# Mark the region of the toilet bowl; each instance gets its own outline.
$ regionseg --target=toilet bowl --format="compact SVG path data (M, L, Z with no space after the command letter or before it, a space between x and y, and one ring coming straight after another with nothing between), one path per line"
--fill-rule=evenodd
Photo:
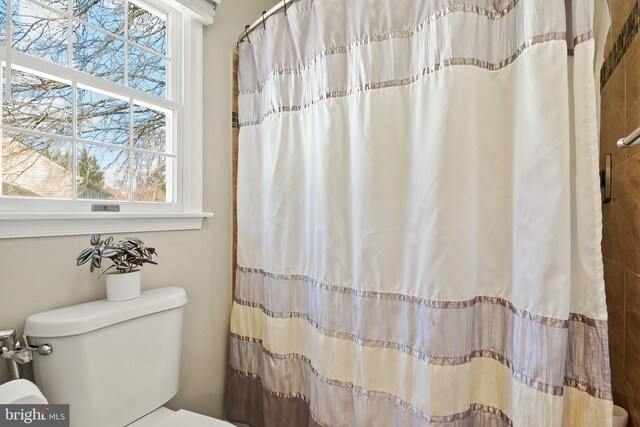
M613 420L612 427L627 427L629 419L629 416L626 410L614 404L613 409Z
M25 379L17 379L0 384L0 404L7 405L24 405L47 404L47 401L36 385Z
M181 348L183 309L188 300L185 291L175 286L143 292L138 299L120 302L96 301L32 315L26 321L24 331L31 346L49 345L54 350L45 356L34 352L33 369L35 382L50 404L70 404L70 427L112 427L116 426L141 427L234 427L230 423L184 410L172 411L163 406L178 392Z

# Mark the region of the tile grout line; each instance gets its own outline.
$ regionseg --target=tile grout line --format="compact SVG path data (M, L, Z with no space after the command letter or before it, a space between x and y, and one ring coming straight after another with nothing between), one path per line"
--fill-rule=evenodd
M629 157L624 159L612 166L612 169L617 167L628 161L633 159L639 156L640 154L640 152L637 152Z
M606 85L615 70L629 47L635 38L639 30L640 20L640 0L636 0L633 9L632 9L615 41L612 40L612 44L611 49L608 55L602 66L601 73L601 90Z

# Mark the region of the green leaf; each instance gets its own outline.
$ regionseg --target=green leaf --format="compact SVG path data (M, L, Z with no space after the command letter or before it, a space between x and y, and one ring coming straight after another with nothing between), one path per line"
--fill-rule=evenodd
M132 249L127 249L126 252L132 256L136 258L137 258L141 257L141 253L136 250Z
M101 234L95 234L91 236L91 245L97 245L100 241Z
M92 267L99 268L101 267L101 258L93 258L92 261Z
M117 255L118 253L115 249L108 247L104 248L103 247L101 254L103 258L111 258Z
M81 259L77 260L77 266L79 266L84 264L91 258L89 257L85 259Z
M93 251L93 249L91 248L87 248L82 251L76 259L77 260L79 260L89 256Z
M113 241L113 237L111 236L107 238L104 242L105 245L107 246L111 245L111 244Z
M139 239L137 238L127 237L125 240L130 243L133 247L138 247L142 245L144 243Z
M120 264L119 264L115 267L119 270L126 270L130 269L134 267L132 264L128 263L122 263Z

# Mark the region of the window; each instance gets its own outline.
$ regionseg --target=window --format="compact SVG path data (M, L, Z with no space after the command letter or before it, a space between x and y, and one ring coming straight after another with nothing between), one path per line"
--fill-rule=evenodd
M202 2L196 12L170 0L0 0L0 42L2 114L0 120L1 177L0 202L0 219L17 219L15 212L26 213L42 218L52 213L68 213L65 219L81 213L84 218L92 218L91 211L106 205L118 205L120 217L168 214L203 217L201 203L201 166L193 162L201 162L202 69L194 65L201 64L202 24L211 23L213 5L208 13Z

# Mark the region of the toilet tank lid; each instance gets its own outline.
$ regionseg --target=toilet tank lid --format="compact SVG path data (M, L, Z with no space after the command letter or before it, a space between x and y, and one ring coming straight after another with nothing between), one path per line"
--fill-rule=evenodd
M61 337L77 335L86 333L129 320L183 306L187 301L187 295L183 288L176 287L166 287L142 292L140 297L133 300L120 302L108 302L106 299L62 308L32 315L28 317L25 324L24 333L31 337Z

